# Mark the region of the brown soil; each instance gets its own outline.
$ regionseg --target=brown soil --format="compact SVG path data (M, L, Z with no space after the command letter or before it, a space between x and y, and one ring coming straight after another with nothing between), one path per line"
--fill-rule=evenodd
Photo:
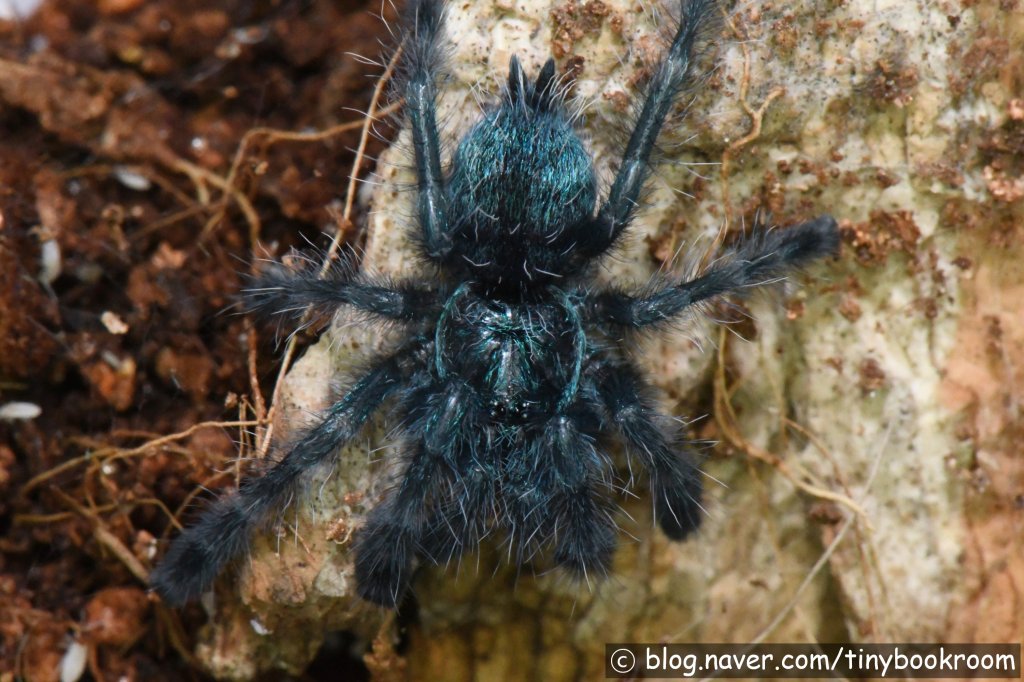
M206 494L234 486L245 467L236 464L261 431L276 374L274 332L228 310L253 257L277 256L307 240L324 247L336 229L360 137L359 112L368 109L379 68L367 66L347 53L378 57L388 30L373 14L382 5L359 0L284 2L273 0L48 0L32 18L0 23L0 405L25 401L42 409L38 418L0 422L0 633L0 679L57 680L68 648L86 651L85 680L202 680L190 661L192 638L206 619L199 605L172 612L147 592L146 577L166 548L177 524ZM357 124L312 142L255 134L241 147L245 133L260 127L300 132L329 129L352 120ZM332 680L355 664L342 659L323 666ZM348 242L358 238L356 215L341 227ZM371 138L363 173L384 144Z

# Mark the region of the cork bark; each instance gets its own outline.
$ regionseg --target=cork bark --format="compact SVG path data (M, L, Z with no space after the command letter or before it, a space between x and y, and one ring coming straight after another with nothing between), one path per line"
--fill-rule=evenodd
M628 244L600 273L605 280L645 282L657 269L699 262L724 227L737 231L760 208L784 225L830 212L843 227L843 255L788 283L781 295L749 298L742 304L753 318L724 328L704 318L642 342L636 355L662 392L666 412L694 422L692 432L718 442L707 460L707 517L696 539L671 544L652 525L648 498L622 500L624 533L610 579L587 588L554 573L517 575L494 547L445 570L424 568L415 582L417 612L401 656L392 651L395 621L354 597L350 537L382 491L395 448L382 421L341 454L335 467L317 474L276 535L260 538L236 582L223 582L199 655L218 678L244 679L271 668L301 671L328 631L349 630L374 643L367 663L378 679L586 680L603 678L605 642L749 642L1020 641L1024 632L1024 557L1019 529L1024 499L1022 396L1024 353L1024 56L1024 14L1014 1L856 0L821 3L805 1L728 5L705 62L714 70L667 129L649 197ZM479 116L477 96L496 91L513 53L533 73L551 53L576 72L583 131L606 181L624 138L639 84L660 57L672 13L645 2L452 2L448 30L453 40L440 117L452 141ZM419 267L406 236L414 206L407 131L379 163L377 186L365 197L372 209L364 268L402 276ZM289 374L280 432L293 431L331 398L331 382L389 340L343 318Z

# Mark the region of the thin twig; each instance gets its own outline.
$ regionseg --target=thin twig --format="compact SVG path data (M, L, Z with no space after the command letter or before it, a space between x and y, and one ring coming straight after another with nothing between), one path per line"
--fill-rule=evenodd
M850 529L858 518L855 514L849 514L839 530L828 546L808 572L804 579L783 608L749 643L749 648L745 649L745 653L768 638L771 634L784 620L795 607L799 599L822 569L829 561ZM877 474L882 456L888 443L892 428L891 424L876 453L864 490L864 496L868 493ZM700 682L707 682L715 677L717 671L713 671L710 676L703 678Z
M350 223L355 197L355 187L373 122L384 115L384 111L378 111L377 107L386 85L396 67L402 52L401 46L390 60L384 73L377 82L363 126L359 144L353 164L341 222L337 228L320 270L320 277L326 275L337 252L345 233L344 227ZM271 400L268 415L268 424L255 456L261 459L265 457L271 443L274 429L274 417L279 403L280 393L284 384L284 378L291 366L296 347L296 336L292 334L287 341ZM298 325L301 327L309 313L307 311Z
M739 103L751 120L751 128L746 135L730 143L722 155L720 174L722 190L722 202L724 207L726 229L721 232L716 239L715 247L712 251L716 250L732 222L733 210L729 194L729 175L731 159L738 150L760 137L763 118L771 102L785 93L785 88L777 87L770 91L758 109L753 109L748 100L751 58L748 43L730 16L727 20L730 27L740 40L740 46L743 53L743 71L739 86Z
M777 470L801 490L815 497L832 501L847 507L861 517L867 519L866 512L855 502L849 496L834 492L819 485L808 483L804 478L813 478L809 472L803 470L797 476L787 462L777 455L761 448L744 438L737 428L738 418L729 399L730 391L726 384L725 375L725 351L728 340L724 327L720 333L718 348L718 359L714 382L715 419L726 438L730 443L750 456L765 462Z
M134 448L126 449L111 447L88 452L82 455L66 461L32 478L21 489L19 493L23 496L43 483L64 472L72 469L82 464L106 458L113 459L121 459L141 455L151 450L188 437L200 430L206 428L218 428L247 427L259 424L255 421L211 421L196 424L184 431L154 439Z
M107 528L103 519L91 510L87 509L61 490L54 489L54 493L77 513L92 523L96 540L109 549L128 569L139 581L148 586L149 582L149 572L122 541Z

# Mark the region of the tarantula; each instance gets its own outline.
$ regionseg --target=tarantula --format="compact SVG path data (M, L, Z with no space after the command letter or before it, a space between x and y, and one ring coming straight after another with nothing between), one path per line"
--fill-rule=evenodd
M567 115L553 60L548 60L532 83L513 56L503 97L459 142L447 171L443 168L435 109L444 0L408 0L402 92L413 141L417 186L418 249L439 275L432 279L384 282L344 266L323 280L314 273L272 268L249 293L251 309L271 313L313 306L328 313L343 305L405 327L405 341L377 360L263 476L244 481L237 493L219 500L176 540L151 579L156 591L173 605L195 598L208 588L222 566L242 553L252 530L292 497L304 473L332 457L385 403L397 415L406 449L398 481L375 507L354 540L355 569L360 597L393 608L408 588L416 559L444 563L476 547L484 534L504 529L515 561L525 563L542 547L551 546L554 563L577 575L607 572L616 544L612 466L600 443L612 431L648 472L656 522L671 540L683 540L700 525L702 480L695 456L656 408L645 379L628 358L625 346L631 331L662 327L711 298L777 281L791 271L834 252L838 245L837 223L827 215L785 230L756 225L696 278L632 292L598 287L591 278L601 259L620 242L640 206L653 146L676 97L694 83L694 52L716 6L714 0L682 0L680 24L660 68L654 74L613 182L602 201L591 157Z

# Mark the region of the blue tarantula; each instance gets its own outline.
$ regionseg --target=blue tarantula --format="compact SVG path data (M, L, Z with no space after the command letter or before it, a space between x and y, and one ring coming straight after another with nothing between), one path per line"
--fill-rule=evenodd
M647 470L656 520L669 539L682 541L700 525L702 480L696 459L657 411L645 379L628 358L624 342L633 331L666 326L690 309L715 297L769 283L838 249L837 223L827 215L785 230L757 225L697 277L634 293L598 287L591 278L600 260L622 240L641 202L653 147L676 97L694 83L694 51L717 6L713 0L681 0L681 21L663 62L646 87L646 96L614 180L602 200L591 157L566 112L553 59L546 62L535 81L528 81L517 58L511 60L504 96L459 143L447 171L442 166L436 108L443 0L408 0L402 90L412 135L418 184L417 239L422 256L437 269L437 278L383 282L343 267L322 280L313 273L273 268L249 294L251 309L270 313L314 307L325 313L344 305L407 329L404 343L378 359L263 476L244 481L237 493L219 500L176 540L151 579L157 592L176 605L206 591L223 565L243 553L252 530L289 500L307 471L333 457L385 403L397 416L407 445L398 480L369 515L353 544L359 595L370 602L394 608L408 588L416 561L446 562L476 548L481 538L494 530L505 530L514 561L524 563L548 545L554 563L577 575L607 572L616 546L612 463L599 445L613 431Z

